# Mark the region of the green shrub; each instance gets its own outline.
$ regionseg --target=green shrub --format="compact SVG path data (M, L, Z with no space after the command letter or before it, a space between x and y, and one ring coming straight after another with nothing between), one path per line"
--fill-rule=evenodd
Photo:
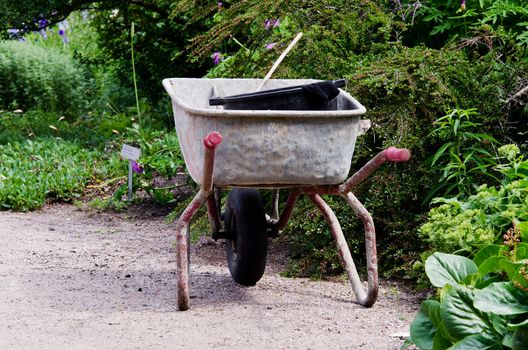
M83 109L87 102L87 90L88 82L84 71L67 55L63 54L52 48L37 47L28 43L16 41L5 41L0 43L0 109L21 109L25 110L38 108L46 111L67 113L76 112Z
M29 140L0 145L0 208L24 211L38 209L48 200L70 201L80 196L89 182L93 180L94 170L103 166L99 163L102 155L82 148L76 143L53 138L44 138L33 141Z
M424 199L425 204L434 196L448 196L454 192L456 196L469 196L479 185L489 179L492 183L497 181L492 168L497 165L494 147L497 141L488 134L479 132L480 123L475 123L472 119L480 119L474 109L464 110L454 109L434 122L435 128L431 134L436 136L445 142L431 158L427 160L432 170L440 174L439 182Z
M524 50L524 54L528 54L528 10L523 0L481 0L453 1L427 0L421 3L411 0L402 2L406 4L412 3L421 5L417 8L416 16L412 17L413 24L406 35L407 40L424 42L435 47L442 47L448 40L466 40L466 44L488 50L491 45L496 44L496 37L491 33L500 31L513 40L515 45L519 47L519 51ZM478 32L484 30L493 35L480 36Z
M510 164L504 164L498 169L505 176L502 184L498 189L484 185L478 188L477 193L464 200L453 198L449 199L437 198L434 202L444 204L430 210L427 222L420 227L419 232L420 237L428 242L431 249L447 253L460 252L471 254L485 245L501 241L501 236L507 229L520 222L528 220L528 181L525 174L528 168L528 161L524 161L516 155L514 147L504 146L500 149L503 154L510 159Z

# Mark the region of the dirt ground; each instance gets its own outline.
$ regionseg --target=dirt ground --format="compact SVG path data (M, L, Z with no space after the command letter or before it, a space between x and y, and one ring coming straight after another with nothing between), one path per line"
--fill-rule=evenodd
M191 269L191 309L183 313L177 310L174 241L174 224L164 223L165 216L155 210L136 208L123 213L91 213L66 205L54 205L32 213L0 212L0 349L397 349L403 341L399 335L407 332L419 305L419 297L398 285L382 281L378 302L371 309L363 308L356 303L350 285L346 283L284 278L279 275L286 263L283 245L272 242L266 274L255 287L242 287L231 279L224 258L222 243L205 239L193 246Z

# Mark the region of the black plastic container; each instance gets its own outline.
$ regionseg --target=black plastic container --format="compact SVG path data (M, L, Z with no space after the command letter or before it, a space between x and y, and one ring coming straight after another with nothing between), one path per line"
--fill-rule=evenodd
M346 85L346 80L343 79L334 81L328 81L310 84L268 90L231 96L210 98L208 103L212 106L222 105L226 109L251 110L320 110L325 108L327 104L339 94L338 88Z

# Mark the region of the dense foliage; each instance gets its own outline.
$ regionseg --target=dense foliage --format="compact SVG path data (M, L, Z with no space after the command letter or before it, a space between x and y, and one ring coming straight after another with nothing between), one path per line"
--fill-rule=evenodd
M87 73L66 55L52 48L45 48L16 41L0 42L0 109L22 109L37 108L52 112L78 112L87 105L90 84L87 80Z
M77 143L51 138L44 138L34 141L28 140L21 143L12 143L0 146L0 204L3 208L25 211L37 209L44 205L47 200L54 200L71 201L81 195L85 187L91 180L94 168L98 166L97 155L81 147Z

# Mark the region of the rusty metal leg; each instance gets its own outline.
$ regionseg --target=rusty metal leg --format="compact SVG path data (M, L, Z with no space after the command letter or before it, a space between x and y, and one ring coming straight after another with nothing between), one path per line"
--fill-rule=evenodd
M358 303L366 307L372 306L376 301L378 289L377 276L377 269L371 270L369 265L368 276L368 291L364 290L362 283L360 279L348 246L337 218L332 210L324 200L317 194L307 195L322 213L331 230L333 237L336 242L339 254L341 258L348 275ZM374 251L374 263L376 256Z
M366 258L367 264L368 286L368 291L366 301L364 306L370 306L374 304L376 300L378 291L378 277L377 256L376 239L374 222L370 214L358 199L350 192L343 196L354 212L361 220L364 226Z
M214 201L213 186L213 175L215 152L216 147L222 142L222 136L217 132L210 132L204 139L205 152L203 176L202 180L201 189L184 211L178 220L176 227L176 244L177 266L177 281L178 303L179 310L183 311L188 310L190 306L189 285L189 225L195 215L201 206L207 201L211 223L214 229L219 221ZM210 207L214 207L214 211Z
M182 214L179 219L176 226L176 241L177 275L178 306L180 311L188 310L190 306L189 289L189 248L188 244L189 240L188 236L189 232L189 226L192 219L196 213L206 200L205 194L200 190Z
M212 232L215 233L219 232L221 229L221 225L219 213L218 203L215 197L215 194L212 194L208 196L206 201L208 217Z

